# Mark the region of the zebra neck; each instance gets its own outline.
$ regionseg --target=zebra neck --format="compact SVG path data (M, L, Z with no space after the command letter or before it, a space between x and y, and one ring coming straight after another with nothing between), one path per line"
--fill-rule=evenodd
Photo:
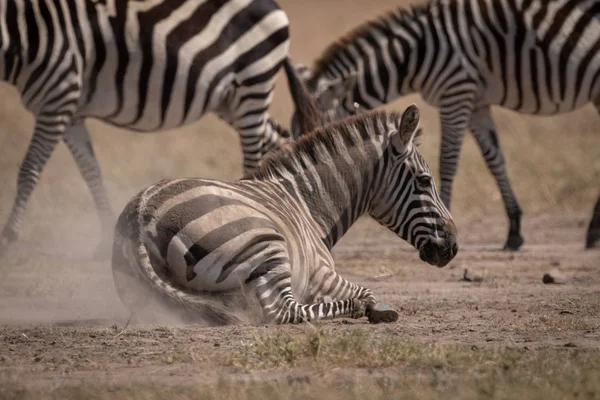
M329 162L312 165L298 172L294 179L294 186L306 211L318 225L320 236L326 246L330 249L335 245L361 215L365 213L370 203L371 188L376 161L369 159L369 152L364 150L359 152L358 149L351 149L346 156L334 155Z
M356 74L358 86L346 100L347 109L355 102L366 108L372 109L404 95L421 91L428 76L427 65L434 63L436 51L445 46L449 46L449 40L444 28L435 25L440 25L437 8L425 5L410 12L399 10L387 14L375 21L367 22L328 48L317 62L311 84L316 84L320 79L333 80Z

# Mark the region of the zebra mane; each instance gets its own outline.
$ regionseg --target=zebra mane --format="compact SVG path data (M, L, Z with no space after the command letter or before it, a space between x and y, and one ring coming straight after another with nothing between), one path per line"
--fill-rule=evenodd
M336 57L350 45L354 44L360 39L370 36L374 30L378 30L389 36L392 34L389 22L392 20L401 23L411 20L430 11L431 7L439 0L433 0L417 5L411 5L409 9L401 7L389 11L371 20L369 20L356 27L332 43L324 50L319 58L315 61L313 69L313 79L317 79L326 69ZM313 81L308 85L314 85Z
M326 149L329 155L338 153L340 146L337 144L344 143L346 148L356 147L360 143L384 134L384 130L375 128L382 123L386 125L388 121L400 121L402 114L394 111L383 111L377 110L346 118L316 129L303 135L296 141L267 156L259 168L248 174L241 179L266 179L280 175L280 172L289 172L294 173L298 172L298 166L303 164L302 159L307 159L316 164L323 162L322 149Z

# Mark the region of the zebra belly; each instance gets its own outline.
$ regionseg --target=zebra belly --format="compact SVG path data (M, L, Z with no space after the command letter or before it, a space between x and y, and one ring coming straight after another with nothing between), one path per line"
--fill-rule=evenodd
M600 96L600 52L595 49L600 41L600 20L593 19L584 27L575 28L577 21L583 17L585 10L575 8L570 15L569 22L565 22L559 32L549 33L544 28L534 29L529 20L521 21L526 30L521 39L510 36L504 37L504 46L510 50L504 55L505 61L493 60L494 70L490 71L484 60L479 60L486 88L484 97L488 104L499 105L509 109L528 114L550 115L569 112L584 106ZM568 39L574 30L578 30L578 40ZM549 13L547 24L551 23L553 16ZM503 65L503 70L497 67Z
M555 101L550 98L542 96L536 96L535 93L528 91L524 91L522 94L521 101L518 106L512 102L490 101L485 104L491 104L500 106L521 113L534 115L547 116L571 112L588 104L592 100L588 98L578 100L568 99Z

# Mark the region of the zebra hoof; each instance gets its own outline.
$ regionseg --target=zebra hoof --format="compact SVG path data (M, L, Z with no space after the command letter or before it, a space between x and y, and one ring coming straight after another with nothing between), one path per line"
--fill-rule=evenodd
M507 240L504 246L503 250L508 251L518 251L524 242L523 238L519 235L510 235Z
M378 303L368 308L366 314L369 322L373 324L383 323L387 323L396 322L399 316L398 312L394 310L387 304Z
M586 242L585 249L593 249L597 247L600 247L600 230L592 230L594 231L589 231L586 238Z

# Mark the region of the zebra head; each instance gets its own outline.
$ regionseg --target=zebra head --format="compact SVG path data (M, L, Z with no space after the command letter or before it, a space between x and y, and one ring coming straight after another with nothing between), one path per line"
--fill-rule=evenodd
M406 109L399 120L397 116L388 117L386 130L390 133L389 140L374 176L369 214L380 223L414 246L419 251L421 260L441 268L452 260L458 251L457 230L449 212L440 199L431 171L425 160L419 152L414 141L421 131L418 127L419 121L419 109L413 104Z
M351 101L351 94L355 87L357 82L357 77L356 73L351 73L346 76L337 78L315 77L312 70L308 67L302 64L294 64L295 75L304 85L308 91L317 107L320 119L320 125L322 126L330 122L337 121L356 114L357 109L357 105ZM301 118L302 111L296 103L296 108L292 116L290 125L293 137L297 137L303 132L302 125L299 121Z

